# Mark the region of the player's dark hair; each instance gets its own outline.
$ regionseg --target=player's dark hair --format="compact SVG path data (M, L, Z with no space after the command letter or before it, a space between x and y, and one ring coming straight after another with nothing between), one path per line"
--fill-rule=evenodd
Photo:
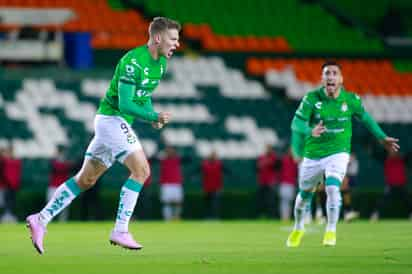
M152 21L149 26L149 32L151 36L155 34L157 34L166 30L173 29L175 29L179 31L181 30L181 26L179 22L176 21L165 17L154 17Z
M321 68L323 72L323 69L328 66L337 66L341 71L342 69L342 68L340 64L333 60L327 60L327 61L323 63Z

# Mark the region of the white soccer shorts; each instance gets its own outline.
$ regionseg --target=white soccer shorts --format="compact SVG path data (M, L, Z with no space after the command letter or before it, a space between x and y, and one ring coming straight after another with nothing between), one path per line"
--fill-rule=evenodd
M160 190L160 199L162 203L181 203L183 200L183 188L181 184L162 184Z
M111 116L98 114L95 118L94 123L95 131L95 135L89 145L85 156L88 157L99 160L101 162L108 168L116 161L123 163L129 154L135 151L143 149L137 136L131 126L120 116Z
M296 194L295 193L295 186L290 184L284 183L280 183L279 188L279 196L281 199L292 200L293 200Z
M335 178L342 182L346 172L349 161L349 153L337 153L323 158L317 159L312 159L304 158L299 168L299 188L306 191L311 190L320 182L323 182L323 177L327 178L330 176Z

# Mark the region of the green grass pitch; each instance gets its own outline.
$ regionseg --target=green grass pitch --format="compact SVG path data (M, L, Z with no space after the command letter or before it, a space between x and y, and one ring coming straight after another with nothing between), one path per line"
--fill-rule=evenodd
M140 251L126 250L109 245L108 238L113 223L69 223L63 224L53 223L49 226L45 241L46 253L42 256L37 254L30 241L28 231L23 223L15 225L0 224L0 274L48 273L61 274L93 273L100 274L112 273L117 274L139 273L143 274L160 273L192 274L211 273L255 274L272 273L321 273L334 274L363 273L367 274L376 273L412 273L412 223L407 221L384 221L373 224L361 221L349 224L338 224L337 247L323 247L321 243L324 226L314 225L307 226L307 231L299 248L285 248L285 241L292 226L273 221L225 221L219 222L183 221L170 223L156 222L135 222L129 226L135 237L145 247Z

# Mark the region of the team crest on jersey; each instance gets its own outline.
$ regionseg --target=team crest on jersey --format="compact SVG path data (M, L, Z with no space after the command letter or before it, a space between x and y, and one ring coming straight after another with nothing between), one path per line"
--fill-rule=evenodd
M143 86L149 83L150 80L147 78L145 79L141 82L142 86Z
M346 112L348 110L348 106L347 106L346 102L344 102L341 107L341 111L344 112Z
M127 142L130 144L132 144L136 142L137 140L136 136L134 134L130 133L129 133L127 135Z
M315 106L317 109L321 109L322 103L323 102L317 102L315 105Z

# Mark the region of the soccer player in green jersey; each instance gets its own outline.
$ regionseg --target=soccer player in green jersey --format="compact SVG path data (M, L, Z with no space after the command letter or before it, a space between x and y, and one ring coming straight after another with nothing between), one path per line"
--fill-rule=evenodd
M47 224L66 207L83 191L92 187L103 173L116 161L123 163L130 170L130 176L121 188L119 204L114 228L110 236L110 243L130 249L142 249L141 245L134 240L128 229L128 225L144 182L149 177L150 171L149 165L137 136L131 126L135 118L152 123L153 128L160 129L170 121L171 114L167 112L157 112L152 108L151 96L166 71L167 62L179 45L179 32L181 28L179 23L170 19L162 17L155 17L149 26L149 39L147 44L133 49L126 53L117 64L114 74L105 96L101 101L95 119L95 135L87 150L82 168L76 175L65 182L58 188L50 201L39 213L28 216L26 220L31 233L32 243L40 254L44 253L43 240Z
M296 157L302 156L299 173L299 192L296 197L294 210L295 220L294 228L288 238L286 243L288 247L299 247L304 231L304 217L310 206L312 197L318 183L324 181L327 198L326 204L327 212L327 225L323 240L323 246L336 246L336 227L339 217L341 202L340 186L345 174L349 160L351 148L352 124L352 117L359 119L380 142L389 150L395 151L399 150L398 139L387 136L371 116L365 111L360 97L354 93L347 91L343 88L343 79L340 64L330 61L322 65L322 87L309 92L302 100L296 112L291 125L292 133L293 152Z

